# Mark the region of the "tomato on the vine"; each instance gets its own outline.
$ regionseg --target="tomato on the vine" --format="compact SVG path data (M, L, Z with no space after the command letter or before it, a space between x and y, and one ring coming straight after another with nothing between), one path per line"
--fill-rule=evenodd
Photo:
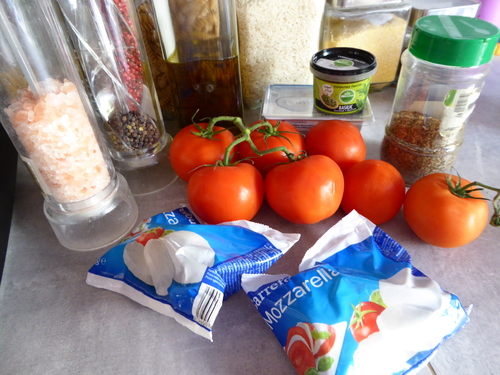
M377 324L377 319L381 312L385 310L385 307L378 304L374 302L362 302L354 307L353 314L350 323L350 329L353 337L358 343L365 339L372 334L379 331L379 328Z
M262 176L258 170L250 164L240 163L233 165L226 165L203 167L195 172L188 181L187 193L189 203L195 214L202 220L209 224L217 224L222 222L238 220L251 220L261 207L264 195L264 185Z
M207 129L209 123L200 123L198 124L192 124L180 130L175 136L170 146L169 154L172 167L178 176L184 181L188 181L196 169L203 165L212 165L223 158L227 147L235 140L235 136L229 130L219 126L213 126L213 129ZM235 160L237 148L233 148L231 152L232 157L231 161Z
M404 203L403 210L405 218L409 226L420 239L434 246L446 248L460 247L476 239L483 231L489 222L489 211L487 202L483 199L484 195L472 185L468 193L472 197L461 197L452 193L446 179L450 178L452 189L457 190L458 176L449 176L443 173L435 173L424 177L416 181L408 190ZM460 178L459 188L471 184L467 180ZM462 193L467 191L462 189Z
M360 131L356 126L349 122L341 120L325 120L318 123L311 128L306 135L305 143L308 155L325 155L331 158L338 164L342 171L345 171L357 163L365 159L366 155L366 146Z
M275 167L265 176L265 193L267 201L273 210L285 219L298 224L313 224L331 216L338 210L344 190L344 181L341 169L332 159L323 155L314 155L305 157L297 161Z
M259 151L264 151L279 147L285 147L292 154L296 156L305 150L304 136L298 131L296 127L289 123L284 121L267 120L273 126L262 126L252 131L250 135L252 141ZM263 175L267 174L270 170L281 163L286 163L290 160L283 151L276 151L260 156L256 154L248 142L244 142L239 145L240 159L253 164ZM250 126L265 122L261 119Z
M390 164L384 161L372 159L367 159L356 164L344 172L344 180L345 186L341 206L344 212L348 213L354 210L376 224L381 224L388 221L398 214L403 204L406 190L404 179L398 170Z

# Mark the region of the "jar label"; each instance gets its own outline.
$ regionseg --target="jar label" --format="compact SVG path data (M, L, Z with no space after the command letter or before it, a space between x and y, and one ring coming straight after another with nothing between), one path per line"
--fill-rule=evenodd
M371 77L361 81L346 83L340 83L324 81L315 77L314 82L314 100L315 108L323 112L334 114L351 114L359 111L364 107L369 89Z
M443 111L442 120L440 128L440 133L444 136L449 136L447 137L455 136L455 133L463 130L463 127L474 108L474 104L479 96L481 89L477 89L473 86L463 89L453 89L448 92L443 101Z

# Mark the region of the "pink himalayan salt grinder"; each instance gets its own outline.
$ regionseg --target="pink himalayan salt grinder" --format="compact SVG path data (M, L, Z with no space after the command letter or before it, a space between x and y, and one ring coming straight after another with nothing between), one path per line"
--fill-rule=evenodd
M73 51L66 38L67 33L54 1L40 2L36 0L14 0L0 4L0 60L0 76L5 77L0 83L0 120L26 166L35 179L44 197L44 213L60 243L67 248L80 251L95 250L117 243L134 227L138 216L138 208L126 181L120 174L116 173L109 154L98 128L92 105L86 93Z

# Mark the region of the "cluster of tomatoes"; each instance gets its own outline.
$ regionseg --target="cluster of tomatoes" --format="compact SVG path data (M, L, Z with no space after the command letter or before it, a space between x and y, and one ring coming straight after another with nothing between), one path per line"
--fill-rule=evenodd
M195 214L208 224L239 220L251 220L263 204L264 198L276 213L291 222L299 224L313 224L330 217L340 208L346 213L355 210L377 225L392 219L404 206L404 216L409 225L422 240L439 247L455 247L464 245L480 235L488 223L488 206L478 189L463 189L469 182L458 177L439 174L427 176L413 184L407 192L405 183L400 173L389 163L374 159L366 159L366 145L359 129L348 121L326 120L318 123L304 136L290 123L283 121L258 121L247 128L238 117L219 117L204 123L193 124L184 128L175 136L170 149L171 164L178 176L187 183L188 201ZM218 121L233 121L241 133L236 136L228 129L215 125ZM465 197L460 197L452 188L465 192Z

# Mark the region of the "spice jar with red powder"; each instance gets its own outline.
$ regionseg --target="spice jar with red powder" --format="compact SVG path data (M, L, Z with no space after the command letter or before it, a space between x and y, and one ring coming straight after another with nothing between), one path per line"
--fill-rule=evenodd
M0 120L26 166L35 179L45 199L44 212L55 234L62 245L73 250L94 250L116 243L132 229L138 217L138 208L126 181L121 174L116 173L110 155L98 126L93 107L85 89L85 84L73 50L65 36L67 33L56 4L50 1L26 0L14 0L0 4Z
M102 125L103 130L116 167L126 178L133 193L137 195L149 194L167 186L175 180L176 176L169 163L168 150L172 138L166 130L151 71L148 61L134 3L128 0L83 0L76 2L57 0L63 14L79 59L83 67Z

